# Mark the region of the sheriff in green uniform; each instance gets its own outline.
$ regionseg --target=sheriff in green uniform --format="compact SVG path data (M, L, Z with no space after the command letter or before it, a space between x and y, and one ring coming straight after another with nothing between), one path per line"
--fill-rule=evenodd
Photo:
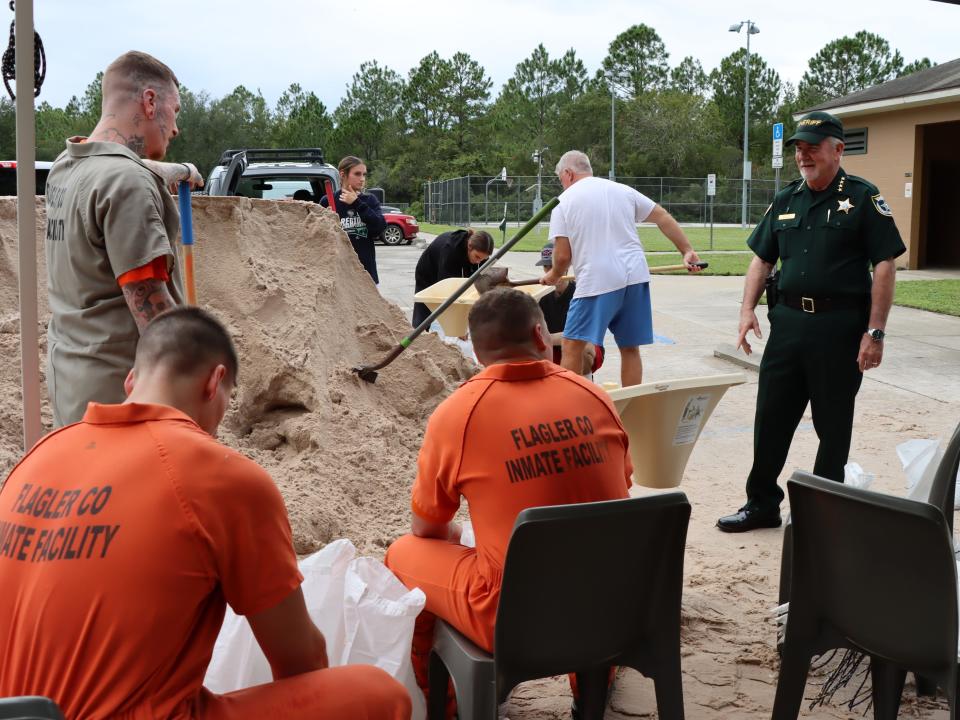
M844 136L841 120L824 112L812 112L798 123L797 131L786 143L795 145L795 159L802 178L780 191L747 242L756 255L747 272L737 345L750 353L747 331L761 335L755 311L766 279L780 260L779 301L769 312L770 336L761 360L754 434L754 462L747 481L747 503L737 513L718 519L718 528L731 533L781 525L779 505L785 495L777 483L794 434L808 402L820 443L813 472L842 483L851 439L855 399L865 371L877 367L882 359L885 327L894 292L895 260L905 249L890 210L876 187L864 179L846 174L840 166Z

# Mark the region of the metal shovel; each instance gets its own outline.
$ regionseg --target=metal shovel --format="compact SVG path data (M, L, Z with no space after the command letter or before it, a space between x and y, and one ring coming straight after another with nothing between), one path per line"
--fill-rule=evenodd
M483 263L479 269L475 272L451 295L419 325L396 346L381 360L374 364L357 366L351 369L363 380L370 383L375 382L379 371L393 361L451 305L471 287L475 284L478 278L495 263L521 239L539 224L552 210L559 202L558 198L554 198L549 201L509 240Z

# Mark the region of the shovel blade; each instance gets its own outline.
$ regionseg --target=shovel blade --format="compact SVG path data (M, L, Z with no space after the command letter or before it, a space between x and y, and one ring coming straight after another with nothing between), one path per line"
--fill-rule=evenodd
M479 294L487 292L495 287L508 283L508 268L500 267L494 267L487 270L478 276L475 282L475 286Z

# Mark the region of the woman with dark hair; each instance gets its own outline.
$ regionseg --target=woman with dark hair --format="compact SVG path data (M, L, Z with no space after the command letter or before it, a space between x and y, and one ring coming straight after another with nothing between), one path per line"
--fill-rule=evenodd
M470 277L493 252L494 244L492 236L485 231L470 229L444 232L435 238L421 255L415 269L415 292L419 292L441 280L453 277ZM431 313L425 304L415 303L413 313L412 323L415 328Z
M361 263L370 275L375 283L379 285L374 240L382 234L386 226L379 202L373 195L364 192L367 172L366 166L360 158L353 156L346 156L339 162L338 169L342 186L335 199L336 211L340 218L342 228L348 236ZM325 195L319 203L326 208L329 204Z

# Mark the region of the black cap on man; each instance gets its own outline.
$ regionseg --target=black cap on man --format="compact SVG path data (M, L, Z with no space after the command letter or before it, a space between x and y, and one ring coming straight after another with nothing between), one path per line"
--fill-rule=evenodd
M784 143L789 146L797 141L803 141L812 144L818 144L826 138L831 136L844 142L844 132L841 120L831 114L820 111L814 111L805 116L798 122L795 133Z

